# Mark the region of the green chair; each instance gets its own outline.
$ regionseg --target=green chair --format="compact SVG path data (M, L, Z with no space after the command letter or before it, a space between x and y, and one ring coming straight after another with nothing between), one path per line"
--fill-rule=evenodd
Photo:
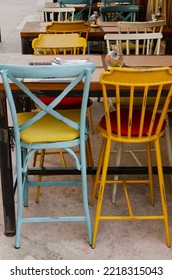
M21 228L23 223L58 222L85 222L87 227L89 244L92 245L92 231L88 204L86 166L86 157L85 146L89 133L89 128L86 116L90 82L92 73L95 69L95 64L91 62L63 65L34 66L12 65L0 65L0 73L2 78L7 99L9 104L14 130L14 136L16 148L16 165L17 191L18 197L17 201L18 205L17 215L16 236L15 247L20 249L21 237ZM23 206L28 207L28 187L37 187L39 184L41 187L62 186L81 186L83 205L83 210L81 215L72 214L69 216L64 215L58 216L52 216L52 213L46 216L36 217L25 216L23 212ZM81 176L72 180L46 180L38 181L37 174L31 181L28 175L28 167L32 160L33 153L43 149L49 150L56 149L63 149L71 155L75 163L76 169L80 171ZM25 79L47 79L54 79L64 79L68 80L66 86L48 106L44 103L21 82ZM80 83L84 79L85 83L83 84L82 101L81 109L72 110L54 110L55 106L68 96L75 86ZM21 89L21 96L25 95L40 108L36 111L17 113L16 106L13 97L13 93L11 87L11 82ZM71 149L79 145L80 154L78 155ZM49 211L46 208L46 213Z
M100 7L99 12L100 10L101 20L104 21L136 21L137 15L140 10L140 7L137 5L119 5L115 6L108 6Z
M121 5L126 4L135 5L135 0L103 0L104 6L110 6L114 4L114 5L118 4Z
M75 12L74 20L86 20L86 21L90 19L92 8L92 4L93 0L59 0L60 7L67 7L67 5L74 5L75 9L76 9L76 6L75 5L79 5L79 4L84 5L84 6L80 8L80 9ZM86 13L87 7L88 9L88 13ZM86 16L84 15L87 14Z

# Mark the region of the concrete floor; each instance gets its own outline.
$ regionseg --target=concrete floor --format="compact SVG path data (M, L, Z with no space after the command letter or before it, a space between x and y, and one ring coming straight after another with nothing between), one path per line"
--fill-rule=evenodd
M153 260L172 260L172 248L167 248L165 241L165 235L163 222L157 221L111 221L101 222L96 247L93 251L88 244L86 229L84 224L78 223L31 224L24 225L22 229L22 244L19 250L14 249L14 242L15 237L4 237L3 212L2 206L0 208L0 259L19 260L35 260L33 259L42 260L84 260L116 260L144 260L148 259ZM20 30L26 20L31 20L37 17L36 6L40 3L33 0L23 2L22 0L0 0L0 21L2 42L0 44L0 63L5 62L9 53L21 53L20 38ZM41 197L39 205L35 201L35 189L31 189L29 196L29 206L26 210L28 214L35 213L50 213L55 216L58 212L69 213L76 209L76 204L78 209L82 208L80 193L78 187L70 189L66 188L62 190L57 188L43 189L41 192ZM158 212L161 208L158 189L157 176L154 176L155 188L155 207L150 206L149 192L146 186L131 188L130 192L134 207L134 210L146 212L147 211L153 211ZM114 210L119 212L125 204L123 191L119 189L117 195L117 200L115 205L111 205L111 188L108 186L105 194L104 207L110 211ZM167 193L167 200L169 212L169 221L172 239L172 184L169 176L165 176L165 180ZM95 128L95 135L91 135L91 141L95 164L97 161L101 140ZM94 122L94 128L103 112L103 105L95 100L92 111ZM131 153L124 153L122 160L123 165L127 164L136 165ZM162 141L163 155L163 162L168 165L165 140L163 137ZM145 164L145 153L137 152L135 153L141 164ZM91 177L88 177L88 184L89 198L91 194L92 184ZM96 206L90 207L91 217L93 223ZM59 159L48 157L45 164L49 164L53 160L57 160L57 165ZM112 160L116 157L113 154ZM126 148L130 150L130 145Z

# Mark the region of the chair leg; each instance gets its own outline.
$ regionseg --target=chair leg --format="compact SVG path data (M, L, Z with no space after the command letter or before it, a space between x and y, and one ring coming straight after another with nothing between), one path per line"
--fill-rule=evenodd
M157 164L158 173L159 181L160 193L162 206L163 218L165 227L166 237L166 242L168 247L170 247L171 246L170 235L169 229L168 216L166 200L166 195L165 191L164 178L163 174L162 165L161 153L159 140L158 138L155 142L155 148Z
M23 198L24 200L23 193L23 182L22 165L21 152L18 151L16 146L16 156L17 174L17 193L18 199L17 210L17 214L16 231L15 244L15 248L18 249L20 248L21 232L22 223L23 209Z
M95 219L94 225L93 236L92 248L95 248L97 237L98 232L99 222L101 218L101 213L102 205L104 194L105 184L107 173L108 166L109 162L111 146L111 142L112 141L108 140L106 142L104 141L106 145L105 149L104 147L105 152L105 156L103 162L102 175L101 177L100 188L99 192L97 205Z
M151 204L154 205L154 194L153 181L152 166L151 150L150 143L146 143L147 147L147 156L148 168L149 180L150 192L151 200Z
M86 154L87 166L89 167L93 167L94 165L94 163L92 153L90 141L90 140L89 136L86 142Z
M40 159L39 166L42 167L44 166L45 153L45 149L43 150L41 150ZM40 193L41 187L39 186L37 187L36 198L36 202L39 203ZM42 178L42 176L40 175L38 175L38 182L41 182Z
M100 179L100 175L103 163L105 151L106 143L107 140L104 137L103 140L100 153L97 169L96 175L95 175L93 187L91 200L90 205L92 205L93 207L95 199L96 198L98 183Z
M169 165L172 166L172 147L171 140L170 129L169 120L169 116L167 112L166 116L165 120L166 119L165 138L166 136L167 149L168 153ZM171 179L172 181L172 177L171 175Z
M82 193L83 205L85 217L87 228L89 243L91 246L92 244L92 228L90 216L89 207L88 199L87 182L86 164L86 156L85 149L86 151L85 142L83 145L81 141L80 149L81 171L82 189Z
M87 115L89 122L90 130L93 135L94 133L93 122L92 118L91 109L89 106L87 109Z
M121 157L123 145L123 143L117 143L119 144L117 152L116 164L117 168L119 166L121 161ZM117 185L117 183L114 183L113 187L112 196L112 203L114 204L116 199ZM114 178L114 180L118 180L118 175L115 175Z

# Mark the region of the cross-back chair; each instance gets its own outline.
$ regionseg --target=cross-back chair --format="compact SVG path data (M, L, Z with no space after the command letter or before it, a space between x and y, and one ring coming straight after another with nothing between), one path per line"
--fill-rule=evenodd
M40 21L42 22L57 21L73 21L74 19L75 8L73 7L38 7L38 12L40 17Z
M104 109L104 113L97 127L98 130L103 140L92 194L91 205L95 204L94 203L97 190L98 192L97 208L96 210L93 235L93 242L92 247L95 247L97 237L99 221L110 220L157 220L164 221L167 246L170 247L170 238L165 190L162 165L160 143L160 139L164 134L166 123L165 118L170 102L172 95L172 69L168 67L156 68L122 68L116 67L102 73L100 77L100 82L102 86ZM112 146L112 142L133 144L135 146L141 143L145 144L146 148L148 171L148 176L143 179L138 177L134 178L127 178L125 176L119 180L118 178L111 179L107 177L107 173ZM155 208L155 214L146 211L146 201L144 201L144 209L142 213L139 210L133 211L129 194L128 185L137 186L142 183L149 186L150 190L151 204L154 205L154 193L152 168L151 151L150 147L154 143L157 166L162 213L159 213ZM114 207L104 209L103 206L104 193L107 185L116 183L123 187L126 200L126 207L127 213L123 210L121 216ZM116 106L115 110L110 110L107 92L110 86L116 100ZM129 101L125 108L121 102L122 94L129 94ZM147 104L147 100L153 93L155 94L154 103L151 110ZM141 106L139 109L135 104L136 95L140 93ZM166 96L162 107L161 98L164 92L166 88ZM106 235L104 229L104 237ZM161 108L161 113L158 112Z
M14 65L0 65L0 74L2 78L11 113L14 129L14 135L16 151L17 194L18 195L17 204L17 215L16 236L15 247L19 249L21 238L21 228L23 223L56 222L85 222L87 227L89 244L92 244L92 233L89 210L88 203L87 187L86 164L85 143L89 134L89 129L86 117L87 106L91 76L96 64L89 62L77 64L65 65L32 66ZM39 185L44 187L59 186L81 186L83 205L83 213L79 215L71 213L69 216L64 214L52 216L52 212L48 214L48 209L46 209L47 216L29 216L23 214L23 206L28 206L28 188ZM49 150L56 149L65 149L71 155L74 160L76 169L80 171L81 177L68 180L59 180L56 178L44 181L38 182L37 177L31 180L28 174L29 163L34 153L41 149L45 149ZM51 79L59 79L63 78L72 80L66 84L66 87L59 94L47 107L41 100L22 83L22 80L29 79ZM56 105L70 94L71 90L84 79L85 79L83 86L82 99L82 107L78 110L55 110ZM41 109L36 111L18 113L16 107L11 86L11 82L15 84L20 90L20 94L25 95L36 104ZM79 156L74 152L72 148L77 146L81 147ZM54 198L58 200L58 197Z
M68 5L72 6L70 5L79 5L77 6L81 5L80 9L78 9L75 13L74 19L77 20L81 20L83 19L87 21L90 19L92 8L92 4L93 0L59 0L59 3L61 7L67 7ZM88 8L88 12L87 10ZM85 15L86 13L86 17Z
M106 6L100 7L99 12L100 10L100 14L102 21L136 21L136 19L137 15L140 10L140 9L139 5L117 5L115 6Z

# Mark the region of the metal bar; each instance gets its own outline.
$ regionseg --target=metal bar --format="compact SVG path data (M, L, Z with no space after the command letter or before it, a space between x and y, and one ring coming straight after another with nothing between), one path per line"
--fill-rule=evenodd
M2 198L4 217L4 231L5 235L10 236L11 236L15 235L15 212L14 199L13 178L12 169L11 152L9 140L8 122L7 117L7 112L5 96L2 94L0 94L0 148L0 160L1 180L2 194Z

